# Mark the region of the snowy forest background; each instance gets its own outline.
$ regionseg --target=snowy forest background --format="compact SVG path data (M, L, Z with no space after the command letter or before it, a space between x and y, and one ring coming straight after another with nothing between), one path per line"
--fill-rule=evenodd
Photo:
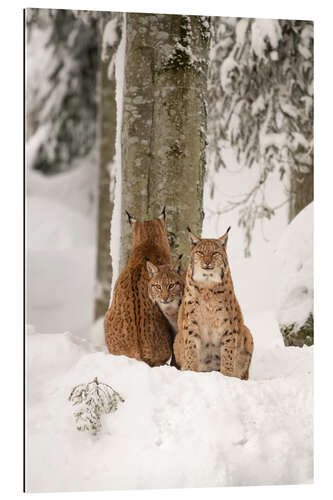
M202 179L202 210L195 220L186 222L204 237L218 237L231 225L228 252L235 290L246 321L254 336L255 350L246 395L239 381L222 381L229 395L220 396L221 382L214 373L182 379L169 367L150 371L133 360L112 359L103 352L103 318L109 304L111 290L128 253L128 235L125 231L122 211L125 194L134 190L124 172L124 151L121 146L127 133L122 120L128 111L123 102L126 41L129 48L129 27L143 22L149 15L30 9L26 10L26 300L28 393L28 487L31 491L297 483L312 481L312 392L313 297L312 252L313 152L313 22L215 17L217 18L178 16L184 34L173 54L186 56L185 67L198 62L197 51L187 30L198 22L204 36L209 37L209 49L200 69L208 81L204 102L206 120L200 129L200 147L206 150L205 173ZM148 412L134 436L131 418L122 407L105 426L102 442L96 440L88 453L88 442L77 435L64 406L64 396L75 384L92 380L97 375L118 388L135 412ZM184 217L173 208L185 204L178 191L168 206L170 225L169 237L174 255L189 252L185 237L186 217L182 220L184 237L174 233L175 217ZM129 478L124 468L132 445L139 455L145 450L146 466L138 467L132 464L133 475ZM212 428L201 444L202 456L192 456L199 425L206 425L209 418ZM52 456L46 451L52 427L64 449L67 462L56 452ZM200 390L208 391L201 404L195 403L197 420L192 423L184 409ZM133 195L127 208L137 219L145 218L141 201ZM214 430L220 418L231 433L216 443ZM151 216L156 216L164 203L152 193ZM50 393L57 409L65 418L56 420L48 408ZM106 441L119 452L112 460L104 450ZM147 197L146 178L137 190L141 200ZM85 450L73 472L71 457L77 458L78 449ZM182 161L182 149L176 144L173 155ZM141 381L140 389L131 387L133 376ZM98 456L103 466L93 469L94 456ZM192 174L178 183L183 190ZM147 421L153 421L153 430L146 432ZM181 431L187 426L192 429L191 437ZM188 208L193 211L192 200L184 198ZM273 457L274 466L267 467L267 457ZM165 384L164 395L157 394L161 384ZM156 470L151 474L152 463L161 465ZM229 406L221 418L219 408ZM212 465L203 471L202 461ZM150 409L142 410L142 399ZM168 471L160 472L168 462ZM174 458L176 448L180 462ZM191 467L183 464L186 457Z

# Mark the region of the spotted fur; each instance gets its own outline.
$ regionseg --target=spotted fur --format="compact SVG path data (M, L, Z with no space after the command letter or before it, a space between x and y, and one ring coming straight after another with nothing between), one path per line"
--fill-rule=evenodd
M177 363L182 370L207 371L217 370L226 375L244 379L248 378L253 349L253 341L251 333L244 324L241 310L235 295L226 250L229 229L220 239L200 239L190 231L190 239L192 246L189 265L187 270L185 287L183 300L180 308L178 322L179 330L174 343L174 351Z
M124 355L144 361L151 366L157 366L165 364L171 356L172 350L172 336L168 322L158 307L153 304L148 295L148 286L149 276L146 265L146 257L156 266L171 264L171 257L169 244L166 232L165 219L165 212L163 211L160 217L150 221L138 222L127 213L130 225L131 223L133 237L132 248L128 263L120 274L115 286L111 306L106 315L104 322L106 343L110 353L120 355Z

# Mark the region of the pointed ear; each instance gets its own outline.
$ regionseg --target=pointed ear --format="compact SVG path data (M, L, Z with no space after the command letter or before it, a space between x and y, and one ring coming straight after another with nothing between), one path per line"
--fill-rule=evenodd
M126 216L127 214L129 224L132 226L136 221L136 219L130 215L128 211L126 210L125 209Z
M158 270L157 266L156 266L148 260L147 259L146 264L147 268L150 278L154 276L158 271Z
M199 239L195 234L191 232L191 230L188 226L187 229L189 233L189 237L192 248L197 245L200 241L200 237Z
M166 218L166 207L164 206L161 213L158 218L162 221L165 222Z
M181 260L183 256L183 254L181 254L178 258L176 262L173 266L172 268L174 272L178 273L179 275L180 273L182 268L181 264Z
M230 226L229 226L226 232L223 236L218 239L219 242L221 246L226 248L227 246L228 238L228 234L231 228Z

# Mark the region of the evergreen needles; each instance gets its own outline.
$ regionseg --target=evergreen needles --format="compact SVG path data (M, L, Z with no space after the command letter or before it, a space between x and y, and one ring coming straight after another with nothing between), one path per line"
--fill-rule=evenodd
M81 431L87 431L94 435L100 431L102 426L101 421L102 414L108 414L114 412L118 409L119 402L123 402L125 401L119 393L110 386L104 383L100 383L96 376L94 380L86 384L80 384L74 387L68 399L73 403L73 414L76 424L76 428Z

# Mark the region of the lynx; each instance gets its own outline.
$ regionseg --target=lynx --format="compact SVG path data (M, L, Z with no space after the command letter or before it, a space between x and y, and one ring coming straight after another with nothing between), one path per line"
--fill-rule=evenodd
M168 321L172 330L174 335L177 333L178 329L177 321L179 308L182 300L184 288L184 277L181 271L181 264L180 260L182 256L180 256L174 265L168 265L156 266L148 260L147 263L147 267L150 277L148 285L148 293L151 300L162 312Z
M248 379L249 369L253 351L253 340L249 329L244 325L241 310L235 295L226 250L229 228L223 236L217 239L201 239L194 235L188 227L192 247L187 271L183 301L180 308L178 322L179 330L174 343L174 350L176 361L182 370L192 370L201 372L218 370L225 375Z
M148 295L148 285L149 277L146 265L146 257L156 266L171 264L171 257L169 244L166 232L165 215L165 208L157 219L149 221L139 222L133 217L127 213L133 236L131 252L128 263L122 271L115 285L112 303L105 317L104 323L106 344L111 354L123 355L144 361L151 366L157 366L165 364L171 356L172 350L172 336L167 320L159 309L153 304Z

